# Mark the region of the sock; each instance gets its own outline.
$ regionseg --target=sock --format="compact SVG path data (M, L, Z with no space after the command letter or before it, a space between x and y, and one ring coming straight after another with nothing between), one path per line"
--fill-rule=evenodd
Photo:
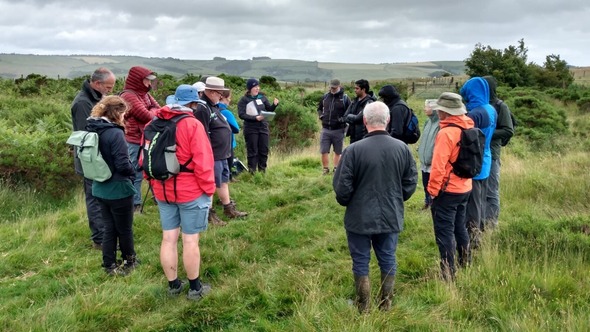
M190 289L198 291L200 290L202 286L199 277L195 278L197 279L192 279L194 280L189 279Z
M179 279L177 277L175 280L167 282L169 283L169 287L172 289L178 289L181 285L181 283Z

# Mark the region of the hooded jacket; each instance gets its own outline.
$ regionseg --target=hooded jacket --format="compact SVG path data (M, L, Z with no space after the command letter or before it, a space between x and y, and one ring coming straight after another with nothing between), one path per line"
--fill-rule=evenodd
M317 109L318 117L321 119L323 128L331 130L341 129L345 127L346 123L342 119L351 102L347 95L344 93L344 89L341 88L337 93L333 94L329 92L325 94L320 101Z
M127 103L129 108L125 115L125 137L127 142L139 145L142 137L144 127L154 116L155 110L161 108L154 98L149 94L150 88L143 84L144 79L153 72L146 68L139 66L135 66L130 69L121 96Z
M90 115L93 107L99 102L103 95L98 91L94 90L90 85L90 81L88 78L83 84L81 89L73 101L71 107L71 112L73 128L73 131L84 130L87 124L87 119ZM76 174L83 175L82 167L76 153L74 153L74 163Z
M204 101L197 104L197 108L193 112L195 117L203 126L205 131L208 135L214 156L214 160L218 161L227 159L231 156L232 130L227 120L221 113L218 106L213 104L206 94L203 94L201 101Z
M436 111L432 111L432 113L429 117L424 126L423 131L418 149L418 153L422 171L429 172L431 167L433 155L435 139L438 133L440 128L439 123L438 113Z
M459 177L452 172L453 167L451 163L456 161L459 153L459 148L458 144L461 138L461 128L465 129L474 128L473 120L464 115L458 116L450 116L439 122L440 128L435 140L430 173L430 177L427 190L431 196L435 197L439 195L442 191L451 193L462 194L472 191L472 179ZM459 128L448 125L453 124L459 126Z
M226 104L220 102L218 105L220 112L226 119L231 129L232 133L231 138L232 144L231 146L233 150L236 147L237 143L235 139L235 134L238 134L240 131L240 127L232 111L228 109Z
M407 105L402 99L398 91L391 85L385 85L380 90L378 94L383 100L384 103L389 107L390 113L390 122L388 126L388 130L391 136L398 139L402 139L405 124L407 123L410 115L410 111Z
M176 155L180 165L184 165L192 157L192 161L185 167L192 172L181 172L176 176L163 181L152 179L150 181L156 199L165 202L167 198L169 202L184 203L192 201L204 194L211 196L215 193L214 169L214 163L212 149L207 135L202 124L192 116L193 109L176 105L171 108L166 106L156 111L155 116L161 119L170 119L174 116L189 113L191 116L185 118L177 122L176 129L176 138L177 148ZM144 172L145 179L147 177Z
M485 76L484 79L488 82L490 94L489 103L496 109L497 117L496 126L492 137L491 146L492 160L496 160L500 158L502 145L501 146L503 140L510 139L514 134L514 129L510 111L506 103L498 99L496 94L497 82L495 78L491 76Z
M346 118L350 114L355 115L354 119L350 125L348 131L350 138L350 143L352 143L361 140L367 133L366 129L363 122L363 111L365 106L370 103L374 102L377 99L374 95L373 91L369 91L366 96L361 99L358 97L355 98L350 105L345 113L344 118Z
M472 179L477 180L485 180L489 175L491 167L491 141L496 125L496 111L489 103L489 87L487 81L480 77L475 77L468 80L463 86L460 91L468 110L467 116L473 120L475 127L481 129L486 138L485 142L484 155L481 172Z
M352 144L345 149L333 179L333 186L337 202L346 207L344 219L345 230L358 234L376 234L396 232L402 231L404 220L404 201L408 200L415 191L418 178L415 162L409 147L404 143L389 136L386 130L369 132L364 139Z

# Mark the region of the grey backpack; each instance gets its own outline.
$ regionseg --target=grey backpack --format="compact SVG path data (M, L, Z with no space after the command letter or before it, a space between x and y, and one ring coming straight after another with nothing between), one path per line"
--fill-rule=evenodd
M96 132L82 131L76 131L71 134L66 143L75 146L75 152L80 160L85 178L100 182L103 182L111 178L112 174L110 168L101 155L99 148L99 136Z

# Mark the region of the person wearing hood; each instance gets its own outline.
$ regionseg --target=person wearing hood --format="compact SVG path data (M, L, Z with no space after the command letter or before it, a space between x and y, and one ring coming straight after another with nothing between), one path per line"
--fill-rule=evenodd
M323 169L323 175L329 175L329 158L330 148L332 145L334 151L333 164L333 172L337 168L343 148L345 135L346 125L343 120L343 116L350 105L350 100L342 88L338 79L333 79L330 83L330 89L322 98L319 103L317 110L318 116L322 124L322 128L320 136L320 145L321 161Z
M136 173L128 154L128 147L124 137L124 128L123 117L128 108L126 103L120 96L105 96L93 108L85 130L98 133L99 137L99 149L112 174L111 178L103 182L93 181L92 188L92 194L99 201L104 225L104 231L102 243L103 265L106 272L111 275L127 274L136 267L138 263L134 247L133 228L133 217L134 213L133 198L136 193L132 181ZM117 243L119 245L124 263L118 267L116 257Z
M279 104L279 100L275 97L271 105L265 94L260 92L260 82L253 78L246 80L246 93L240 99L237 105L239 118L243 120L244 127L243 132L247 150L247 161L249 172L254 174L257 170L264 173L266 170L269 151L269 125L266 117L262 115L263 111L270 112L274 112Z
M465 115L467 112L460 95L449 92L443 92L432 109L438 112L440 130L435 139L430 175L427 190L432 198L431 212L433 221L436 243L439 249L441 274L443 279L450 281L454 280L456 271L455 253L458 252L458 266L466 266L469 260L470 246L468 232L466 228L466 208L472 187L472 178L462 178L454 174L452 163L456 161L459 154L459 143L463 129L474 128L474 121Z
M234 162L235 155L234 150L237 145L235 137L240 131L240 127L232 111L227 107L230 105L232 98L232 94L230 90L226 90L228 91L223 91L218 105L220 112L226 119L230 127L232 132L231 137L231 155L227 160L230 171L230 182L232 179L232 174Z
M429 181L435 140L440 128L439 123L438 113L432 109L433 104L427 100L425 104L424 111L428 118L424 126L421 140L418 149L419 160L421 164L422 182L424 188L425 196L424 205L423 209L426 210L432 205L432 199L428 193L427 186Z
M168 295L179 295L186 284L178 278L178 253L177 244L180 232L182 232L183 261L184 267L189 283L188 299L198 301L211 290L210 286L201 282L200 273L201 259L199 245L200 234L206 230L208 225L208 214L212 196L215 192L214 161L213 153L209 139L203 125L193 115L193 108L196 108L199 100L196 88L190 85L183 84L177 87L175 94L166 99L171 103L156 111L155 117L168 120L180 115L191 115L178 121L176 127L176 138L177 146L176 155L180 165L185 165L190 160L186 167L187 171L182 171L174 178L170 178L164 181L150 179L159 211L163 234L160 255L161 264L169 284Z
M84 81L82 88L72 103L71 108L73 131L84 130L87 124L87 119L90 115L93 107L99 102L102 97L111 93L115 84L116 79L114 74L108 68L100 67L94 71L90 78ZM92 194L92 180L84 178L84 185L86 209L89 226L91 233L92 246L96 249L101 249L103 234L103 222L101 218L100 204ZM82 166L76 153L74 153L74 164L76 173L83 176Z
M481 172L473 178L472 190L467 207L467 225L470 236L472 249L478 248L480 240L486 206L487 186L487 180L490 173L492 160L491 149L491 141L496 125L496 111L489 103L490 94L488 84L486 80L480 77L473 77L466 82L459 91L465 101L468 111L467 116L473 120L475 127L480 129L483 133L485 137L484 155Z
M139 213L142 203L141 194L142 172L139 166L139 156L141 139L145 125L152 120L155 111L161 107L149 93L152 89L152 83L156 78L155 74L150 70L144 67L139 66L135 66L130 69L124 85L124 89L120 95L129 104L129 109L125 116L125 138L129 146L129 156L137 172L134 183L137 193L134 198L135 211Z
M348 134L349 134L351 144L362 139L367 134L367 130L363 122L363 110L365 106L375 101L376 101L373 91L370 90L370 86L368 81L364 79L355 81L355 91L356 97L346 111L344 117L345 122L349 124Z
M394 86L390 85L385 85L380 90L378 94L379 96L388 107L390 111L391 120L388 129L391 136L397 139L403 140L404 128L411 114L410 110L408 106Z
M496 227L498 223L498 219L500 212L500 198L499 191L500 171L501 163L500 158L502 146L514 135L514 129L510 110L506 103L498 98L496 94L497 82L493 76L484 76L484 79L488 82L490 94L489 103L495 108L497 116L497 120L491 143L491 149L492 159L490 173L487 183L486 205L485 214L483 221L483 229Z

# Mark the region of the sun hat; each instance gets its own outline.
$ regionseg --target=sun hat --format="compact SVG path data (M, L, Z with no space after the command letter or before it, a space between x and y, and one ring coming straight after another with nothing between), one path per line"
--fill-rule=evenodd
M461 95L455 93L447 92L443 92L439 97L436 102L432 109L435 110L440 110L445 112L451 115L459 115L466 114L467 112L464 104L463 104Z
M194 82L193 87L195 87L197 90L197 92L201 92L205 90L205 83L204 83L200 81L195 83Z
M251 78L247 80L246 85L248 91L257 86L259 86L259 81L253 78Z
M194 86L186 84L182 84L177 87L174 97L176 98L174 104L178 104L184 106L192 102L197 102L199 99L197 90ZM168 98L166 101L168 102Z
M205 85L205 89L208 90L226 91L230 89L228 89L224 87L224 80L218 77L212 76L211 76L206 79Z

